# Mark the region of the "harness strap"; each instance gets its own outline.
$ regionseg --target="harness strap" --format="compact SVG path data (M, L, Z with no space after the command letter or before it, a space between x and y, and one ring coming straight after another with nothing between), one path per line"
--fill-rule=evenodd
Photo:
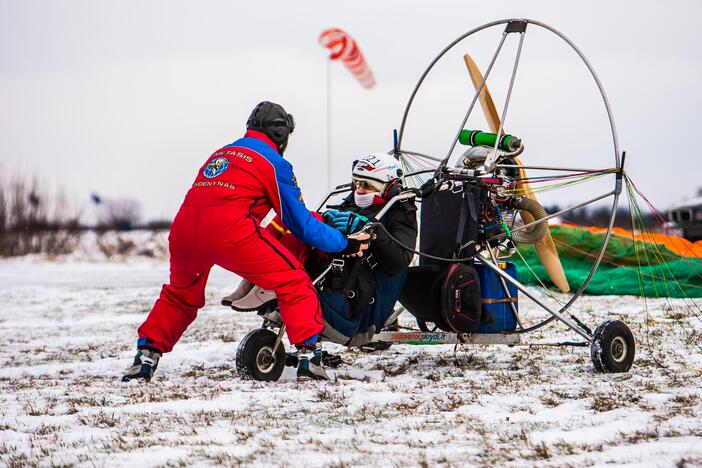
M357 278L359 274L362 265L362 261L354 262L354 265L344 286L342 291L346 297L350 299L354 297L357 293L350 288L349 289L349 285L355 284Z
M456 236L456 243L454 251L454 259L460 252L461 246L463 245L463 241L465 237L466 210L468 207L466 206L468 202L467 198L467 194L464 188L461 198L461 208L459 211L459 219Z

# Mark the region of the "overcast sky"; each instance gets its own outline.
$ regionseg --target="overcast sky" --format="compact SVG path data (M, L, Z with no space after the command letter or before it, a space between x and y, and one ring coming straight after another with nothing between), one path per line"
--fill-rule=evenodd
M392 129L399 127L406 102L424 68L449 42L474 27L496 19L526 17L552 25L574 41L591 61L609 96L630 175L660 209L693 195L701 184L698 145L702 74L700 17L702 1L479 2L459 1L254 2L214 1L153 1L145 2L0 0L0 171L37 174L50 186L63 186L89 215L89 193L95 192L109 198L132 197L142 202L146 219L173 217L198 169L211 152L241 136L248 113L261 99L279 102L295 115L298 124L287 151L307 200L313 203L325 191L326 105L326 53L317 43L318 34L327 27L342 27L357 39L378 83L371 91L361 88L339 62L331 70L332 182L346 182L351 161L364 153L389 150L392 145ZM524 139L527 149L522 160L576 167L608 167L614 163L605 112L587 71L557 38L531 27L527 34L506 128ZM406 141L413 149L445 154L469 98L470 85L459 55L469 51L484 69L503 29L498 28L476 36L439 67L422 90ZM511 36L489 84L501 110L517 41ZM552 200L571 201L588 193L582 189ZM469 125L485 129L484 121L474 120Z

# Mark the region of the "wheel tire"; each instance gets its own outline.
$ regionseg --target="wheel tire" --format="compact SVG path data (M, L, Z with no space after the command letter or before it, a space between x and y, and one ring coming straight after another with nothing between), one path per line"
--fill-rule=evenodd
M284 369L286 362L285 349L281 343L273 357L273 350L277 337L275 333L269 329L259 328L248 333L241 341L238 348L236 358L236 367L241 378L245 380L270 381L277 381L280 377Z
M593 335L593 340L590 346L590 356L594 367L597 372L606 373L621 373L626 372L631 368L635 355L635 341L632 332L624 322L617 320L608 320L597 327Z

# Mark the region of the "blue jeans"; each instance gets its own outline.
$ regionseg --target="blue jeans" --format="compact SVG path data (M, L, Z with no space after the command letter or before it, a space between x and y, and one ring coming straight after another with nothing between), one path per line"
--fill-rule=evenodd
M373 302L363 309L355 317L351 316L349 303L343 293L327 290L323 290L320 294L320 299L325 325L323 335L335 342L350 346L359 346L370 341L375 333L380 332L388 319L392 315L394 306L398 299L406 277L406 271L391 277L379 271L374 274L375 282Z

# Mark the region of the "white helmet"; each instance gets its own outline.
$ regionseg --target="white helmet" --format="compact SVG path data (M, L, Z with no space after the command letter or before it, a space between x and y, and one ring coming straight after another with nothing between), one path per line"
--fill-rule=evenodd
M398 160L392 156L385 153L372 153L354 162L352 174L353 179L361 179L367 181L382 193L387 184L392 181L401 178L403 173Z

